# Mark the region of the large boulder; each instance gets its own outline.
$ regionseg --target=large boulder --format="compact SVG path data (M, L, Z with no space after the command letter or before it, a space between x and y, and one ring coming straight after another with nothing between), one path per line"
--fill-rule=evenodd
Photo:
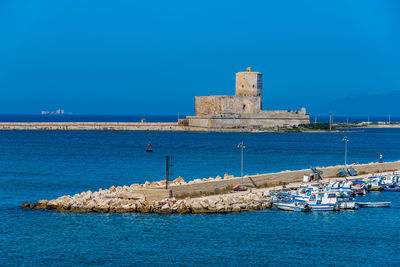
M160 186L159 182L153 182L148 186L151 188L159 188Z
M48 200L39 200L36 206L35 205L35 209L46 209L47 207Z
M137 211L143 213L147 213L151 212L153 208L151 204L147 201L141 201L137 207Z
M232 207L232 212L240 212L241 210L241 206L238 204L233 204Z
M224 177L224 179L230 179L234 178L234 176L227 174L225 174Z
M137 189L141 187L141 185L137 184L132 184L129 188L133 190L136 189Z
M186 183L184 179L180 176L179 177L173 180L172 182L176 184L185 184Z
M201 212L203 210L203 206L199 203L201 202L195 200L195 202L194 200L191 204L191 207L194 213L199 212Z
M190 213L190 211L191 211L189 206L187 205L186 201L183 201L178 204L178 201L176 204L178 208L177 207L177 212L181 214Z
M133 200L139 200L143 201L146 200L146 196L142 194L130 192L122 192L117 194L118 198L122 199Z
M25 202L20 206L23 208L34 208L36 205L33 203L29 203Z
M203 209L209 209L210 207L210 205L208 199L204 199L200 201L200 205L201 205Z
M225 206L221 204L216 204L215 209L217 212L225 212Z

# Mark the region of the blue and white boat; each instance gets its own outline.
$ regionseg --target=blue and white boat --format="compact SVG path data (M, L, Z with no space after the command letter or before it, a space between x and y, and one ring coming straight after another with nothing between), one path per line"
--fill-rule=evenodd
M369 180L364 183L370 187L370 191L379 191L383 190L383 188L387 185L382 181L384 181L384 177L382 176L376 176L369 179Z
M327 185L325 189L328 191L329 190L338 190L343 191L352 192L352 191L351 187L352 183L351 181L333 181Z
M384 187L383 188L384 191L395 192L400 192L400 180L399 176L395 175L388 175L384 177L381 183Z
M337 192L336 194L340 209L358 209L359 207L357 203L354 198L347 195L346 193L342 192Z
M313 192L307 202L313 211L338 211L339 209L339 205L336 193L332 192Z
M290 211L295 211L306 212L311 211L311 209L309 205L305 202L295 201L291 201L293 202L276 202L272 205L281 210Z
M364 181L357 179L358 180L353 180L352 183L351 188L355 195L366 195L366 193L370 191L370 184L366 184Z
M298 190L291 191L290 195L291 194L295 200L302 201L308 201L312 192L320 192L322 189L319 184L308 185L306 184L301 184L298 189Z

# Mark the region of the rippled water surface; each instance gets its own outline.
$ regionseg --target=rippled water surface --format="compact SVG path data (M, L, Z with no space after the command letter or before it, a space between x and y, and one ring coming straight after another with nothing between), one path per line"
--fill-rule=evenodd
M364 163L378 160L378 154L382 152L385 160L400 160L400 129L371 129L366 131L346 133L272 134L222 134L151 132L96 132L0 131L0 266L14 266L29 265L52 266L95 265L99 266L122 265L277 265L312 264L337 266L360 265L400 265L399 257L387 257L400 248L400 193L370 193L363 200L392 201L392 208L362 209L355 211L294 213L269 210L236 214L214 215L73 214L48 211L24 210L18 207L23 201L31 202L100 188L162 179L164 174L165 155L173 155L175 159L175 176L181 175L185 180L227 174L240 175L240 153L236 146L242 139L245 144L245 173L252 174L343 163L344 145L341 140L346 134L349 139L349 161ZM154 153L144 153L149 137L152 141Z

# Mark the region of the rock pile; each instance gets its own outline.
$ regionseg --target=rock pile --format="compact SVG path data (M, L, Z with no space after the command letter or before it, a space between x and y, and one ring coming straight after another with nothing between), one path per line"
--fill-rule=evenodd
M214 178L212 177L199 179L195 179L187 182L180 176L174 180L169 182L169 186L174 186L188 184L194 184L198 183L207 182L218 181L231 179L235 178L233 175L225 174L223 178L219 176L218 176ZM160 180L162 181L157 181L151 182L147 181L143 184L134 184L130 186L135 189L152 188L160 188L165 187L165 180Z
M69 212L94 212L111 213L115 212L120 213L178 213L182 214L189 213L221 213L236 212L256 210L271 208L271 201L268 192L260 192L254 193L250 192L212 196L206 197L181 199L169 198L158 201L147 201L144 195L133 192L132 188L127 186L119 187L113 186L109 189L93 192L89 191L71 196L67 195L53 200L39 200L37 204L29 203L23 203L22 208L42 209L55 210Z

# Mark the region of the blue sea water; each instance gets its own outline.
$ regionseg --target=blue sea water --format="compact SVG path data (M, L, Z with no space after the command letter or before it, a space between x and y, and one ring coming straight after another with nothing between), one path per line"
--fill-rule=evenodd
M174 116L170 115L161 115L157 116L153 115L87 115L65 114L55 114L41 115L29 114L25 115L21 114L0 114L0 122L140 122L143 118L148 122L176 122L178 119L178 115ZM186 117L181 115L181 118Z
M252 174L340 164L344 161L344 144L341 140L346 135L349 139L349 162L367 163L378 160L378 154L383 152L384 160L391 161L400 159L400 129L369 129L343 133L211 133L52 131L0 131L0 266L64 266L87 265L105 266L118 265L179 265L183 266L206 265L317 265L338 266L359 265L400 265L397 251L400 246L400 193L370 193L363 200L392 201L392 208L362 209L355 211L297 213L268 210L235 214L198 215L116 214L73 214L50 211L26 210L20 208L21 203L55 198L65 194L72 194L118 185L125 185L163 179L165 171L165 155L173 155L175 160L174 174L187 180L230 173L240 175L240 152L236 145L243 140L245 145L245 173ZM153 145L153 153L145 153L149 137Z

